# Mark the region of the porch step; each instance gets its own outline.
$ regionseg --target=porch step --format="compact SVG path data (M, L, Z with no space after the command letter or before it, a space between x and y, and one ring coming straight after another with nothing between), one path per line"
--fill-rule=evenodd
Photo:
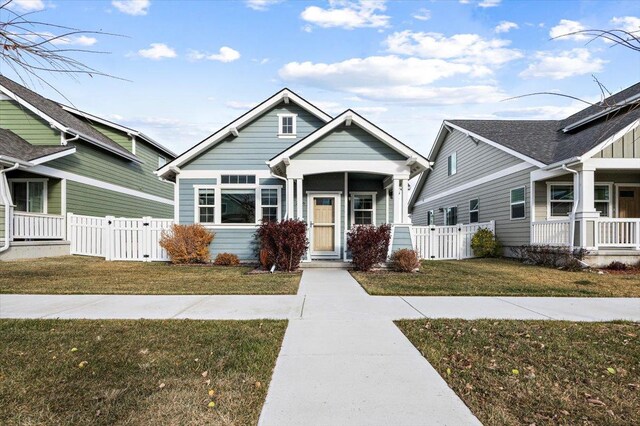
M325 268L346 269L350 269L353 267L351 262L347 262L335 260L334 261L330 260L314 260L310 262L300 262L300 269Z

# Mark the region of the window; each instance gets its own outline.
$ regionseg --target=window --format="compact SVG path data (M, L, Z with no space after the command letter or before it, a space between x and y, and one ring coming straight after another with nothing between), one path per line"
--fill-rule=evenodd
M279 126L278 135L281 137L296 137L296 120L297 116L294 114L278 114L279 122Z
M458 153L454 152L448 157L448 175L451 176L456 174L457 172L457 154Z
M47 188L47 182L44 180L27 180L11 181L13 202L17 211L36 213L47 213L47 196L46 192Z
M261 189L262 221L267 222L274 222L278 220L278 189Z
M609 185L595 185L594 189L594 193L595 209L600 212L600 216L609 217L610 213L609 208L611 199L610 198L610 193L611 193Z
M215 220L215 189L211 188L203 188L198 190L198 221L202 223L213 223Z
M444 209L444 224L445 226L449 225L453 225L457 224L457 207L449 207Z
M479 199L476 198L469 201L469 223L478 223L479 221Z
M162 167L167 164L167 159L165 157L161 156L159 156L158 159L158 168Z
M434 210L430 210L428 211L427 212L427 225L434 225L435 223L435 217Z
M573 184L551 184L549 190L549 213L551 217L561 217L568 216L571 212L573 208L574 198ZM601 216L608 217L610 213L611 193L610 186L600 184L594 186L594 206Z
M255 216L256 194L255 189L221 189L221 203L227 205L225 212L221 212L221 223L252 224L256 222Z
M221 184L256 184L256 179L255 175L221 175Z
M525 219L525 187L521 187L510 190L510 201L511 219Z
M351 194L352 204L352 217L351 221L353 225L366 225L375 224L375 194L353 193Z

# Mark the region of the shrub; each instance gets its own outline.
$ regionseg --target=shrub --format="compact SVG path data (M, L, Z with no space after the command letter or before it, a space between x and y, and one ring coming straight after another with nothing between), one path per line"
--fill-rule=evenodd
M625 271L631 268L626 264L622 262L618 261L613 261L604 268L608 270L621 271Z
M490 257L499 257L501 250L501 246L495 236L494 232L486 228L480 228L473 236L471 240L471 247L473 250L475 256L483 258Z
M240 263L238 256L234 254L228 253L219 253L216 257L214 261L214 264L218 266L238 266Z
M200 224L194 224L192 225L173 225L171 229L163 231L159 242L160 246L166 250L170 258L171 263L178 264L206 263L210 261L209 247L214 238L214 233L209 231Z
M560 247L545 245L524 245L514 250L517 257L524 263L549 267L561 268L572 271L577 271L585 268L582 262L587 250L581 248L572 250L567 247Z
M347 239L347 246L351 252L354 269L361 271L369 271L375 265L385 261L387 256L390 240L391 227L387 224L383 224L378 227L371 225L360 225L353 228L348 232Z
M283 271L293 271L298 268L302 257L308 248L307 227L305 222L299 220L289 219L279 222L263 222L258 229L256 233L256 239L257 237L261 264L262 262L265 267L276 264L276 269Z
M412 272L420 268L420 264L419 259L416 251L409 249L402 249L394 251L391 255L390 260L390 267L393 271L398 272Z

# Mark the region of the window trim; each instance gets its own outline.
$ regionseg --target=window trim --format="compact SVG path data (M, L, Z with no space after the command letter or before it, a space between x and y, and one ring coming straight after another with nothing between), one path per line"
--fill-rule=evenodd
M280 221L282 217L282 185L263 185L257 184L207 184L193 185L194 197L194 223L201 223L205 226L210 227L221 227L252 228L261 224L262 217L261 189L277 189L277 216ZM254 189L255 193L255 223L221 223L222 213L222 190L232 190L235 189ZM214 222L199 222L199 189L214 189L215 198L214 213ZM255 182L259 182L258 177Z
M477 197L469 200L469 205L468 203L469 209L469 223L479 223L479 197ZM477 213L477 220L474 222L471 221L471 213ZM476 209L474 210L471 209L471 202L475 200L476 202Z
M16 207L13 197L14 191L13 184L17 182L20 183L27 183L27 204L29 199L28 190L28 182L39 182L43 183L43 212L23 212L26 213L31 213L48 214L48 178L14 178L7 180L10 188L11 202L14 208ZM62 205L61 208L65 208Z
M372 211L372 224L376 225L376 213L377 208L376 201L377 192L373 191L356 191L352 192L349 192L350 200L350 225L351 227L355 226L355 212L356 210L354 204L355 196L364 195L368 195L372 196L372 209L356 209L359 211Z
M282 113L278 115L278 125L277 134L278 138L284 138L282 139L291 138L297 138L297 114L293 113ZM283 133L283 119L286 117L292 117L292 133Z
M435 226L435 210L432 209L427 211L427 215L426 226Z
M527 220L526 207L526 185L515 187L516 188L511 188L509 192L509 202L510 216L510 220ZM524 215L521 217L513 217L513 206L521 204L524 206ZM523 189L523 201L512 202L512 195L513 191L518 190Z
M168 163L167 158L161 155L159 155L158 158L158 169L162 167Z
M216 218L218 214L218 210L217 206L219 205L218 188L214 185L193 185L194 195L194 223L197 224L210 225L215 224ZM214 189L214 205L199 205L199 191L202 189ZM214 207L214 222L200 222L200 207Z
M457 174L457 151L453 151L447 158L448 158L447 163L448 161L448 176L453 176Z
M258 186L257 191L260 197L260 203L259 201L260 209L260 218L255 218L260 224L263 219L263 215L262 194L262 190L267 189L276 189L277 193L277 205L275 206L277 209L276 215L278 220L282 219L281 210L282 206L281 199L282 187L274 185L265 185L261 186ZM268 205L265 207L275 207L272 205ZM256 201L256 205L258 205L258 201Z
M551 216L551 187L555 185L559 186L564 185L570 185L574 190L574 183L571 181L547 181L547 195L546 200L547 220L567 220L569 216ZM617 217L617 208L615 216L612 208L614 203L613 182L594 182L594 208L597 202L603 203L606 201L596 200L595 197L595 186L607 186L609 190L608 211L608 216L599 216L602 217L613 218ZM561 201L555 200L554 202L569 202L573 203L575 200L575 191L574 194L574 199L570 201L565 200Z
M458 206L456 205L457 206L453 206L445 207L443 210L444 216L443 221L443 225L446 226L453 226L457 225L459 221L458 212ZM447 210L452 209L456 208L456 219L454 224L448 224L447 221L448 213L447 215Z

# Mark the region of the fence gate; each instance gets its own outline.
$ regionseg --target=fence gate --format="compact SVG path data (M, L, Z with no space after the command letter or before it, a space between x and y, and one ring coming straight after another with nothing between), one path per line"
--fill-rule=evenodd
M169 260L168 254L160 247L159 242L163 230L169 229L173 224L173 219L155 219L150 217L136 218L119 218L108 216L104 218L69 214L68 221L69 229L68 233L71 243L71 254L105 257L106 260L132 261L164 261Z
M470 258L474 257L473 251L471 247L471 239L478 229L486 228L495 233L495 221L483 223L477 223L466 225L440 226L415 226L411 227L413 244L416 251L421 259L434 260L454 260Z

